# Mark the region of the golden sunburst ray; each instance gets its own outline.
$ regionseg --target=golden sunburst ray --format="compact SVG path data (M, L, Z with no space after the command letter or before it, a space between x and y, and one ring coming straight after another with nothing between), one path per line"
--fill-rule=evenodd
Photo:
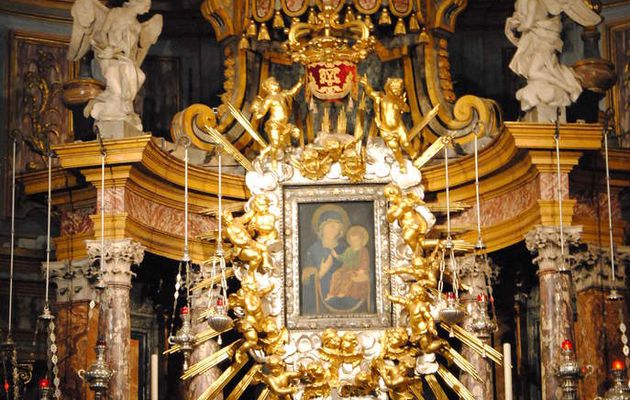
M424 377L428 385L435 396L436 400L449 400L448 397L442 388L435 375L430 374L432 375L425 375Z
M238 400L245 391L253 381L255 376L262 368L261 364L256 364L250 368L250 369L241 380L229 395L226 400Z
M456 324L451 325L441 322L440 324L447 332L452 332L455 337L474 351L484 357L488 357L498 365L501 366L503 362L503 358L502 354L492 347L484 343L472 334Z
M233 327L230 327L220 331L215 331L214 329L210 328L199 333L195 335L194 341L195 345L200 345L204 343L209 340L213 339L218 336L226 332L230 331Z
M214 279L210 278L204 279L194 286L190 289L193 291L203 290L208 288L214 285L219 283L221 279L221 274L217 274L217 275ZM231 267L227 267L225 271L225 275L226 279L230 278L234 276L234 271Z
M230 203L226 204L222 204L222 211L237 212L243 211L246 203L245 201L237 201ZM218 205L207 208L201 211L200 214L205 215L212 216L216 216L219 210Z
M411 391L416 398L418 400L425 400L424 396L423 395L422 384L420 383L416 383L418 384L415 384L410 387Z
M443 366L439 365L437 372L444 381L461 399L466 400L476 400L470 391L448 370Z
M441 350L442 355L448 359L450 359L454 362L457 367L471 376L478 381L482 381L482 379L477 372L472 364L462 355L450 346L449 345L448 350L444 349Z
M268 145L258 132L254 129L249 120L233 105L229 101L224 103L227 105L229 111L240 125L245 129L248 133L262 148L266 148Z
M214 400L217 396L234 377L243 367L247 363L248 359L246 358L240 362L236 362L232 364L213 382L211 386L198 397L197 400Z
M216 331L210 328L196 334L194 338L194 345L200 345L211 339L212 339L232 329L234 327L231 327L221 331ZM174 345L162 353L165 355L173 354L178 352L182 349L180 345Z
M200 361L190 366L188 370L182 375L181 379L186 380L198 375L202 374L224 361L232 357L236 349L243 341L239 340L221 349Z
M270 394L270 390L267 388L265 388L260 394L257 399L258 400L267 400Z

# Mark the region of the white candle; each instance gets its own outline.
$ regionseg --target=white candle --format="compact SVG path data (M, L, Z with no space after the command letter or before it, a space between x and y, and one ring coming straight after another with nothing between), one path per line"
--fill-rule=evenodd
M150 391L151 396L151 400L158 400L158 354L152 354L151 357L151 393Z
M504 366L504 378L505 396L505 400L513 400L512 381L512 373L511 352L511 348L509 343L503 343L503 354L504 358L503 362Z

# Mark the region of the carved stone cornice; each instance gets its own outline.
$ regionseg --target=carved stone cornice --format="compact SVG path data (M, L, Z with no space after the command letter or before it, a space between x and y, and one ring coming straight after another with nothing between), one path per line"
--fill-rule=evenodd
M50 278L52 282L56 284L56 302L59 303L89 301L93 298L93 288L91 284L93 277L90 260L86 258L78 260L67 260L50 262ZM42 270L45 275L46 269L46 262L42 263Z
M90 240L86 241L88 256L92 262L100 260L102 255L101 269L103 276L104 284L111 285L125 286L131 289L131 279L134 274L131 271L131 266L140 264L143 260L145 249L141 244L130 239L120 239L118 240L108 240L104 241L104 251L101 252L101 240Z
M574 283L578 292L591 289L611 290L609 289L626 290L626 268L630 263L630 247L619 247L616 249L615 262L615 280L612 279L610 253L610 249L589 244L584 250L575 254L573 258L572 273Z
M536 227L525 235L525 241L527 248L535 257L532 261L539 266L539 274L558 271L558 260L561 255L560 239L559 228L554 226L537 225ZM563 228L564 234L565 257L570 256L570 249L574 248L580 244L580 239L581 227L567 226ZM567 267L569 266L567 260Z

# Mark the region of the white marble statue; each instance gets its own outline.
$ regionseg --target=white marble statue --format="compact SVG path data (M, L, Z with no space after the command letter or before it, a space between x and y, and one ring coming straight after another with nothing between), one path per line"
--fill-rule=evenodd
M538 122L550 122L556 120L556 110L559 106L562 110L577 99L583 89L570 67L560 64L557 54L562 51L563 43L560 37L562 31L561 12L565 13L574 21L585 26L592 26L600 23L601 17L587 6L584 0L516 0L514 14L506 20L505 29L506 36L518 48L509 66L515 73L527 79L527 85L516 92L516 97L521 103L521 109L527 112L525 119Z
M72 8L73 24L72 35L67 59L76 61L82 58L91 48L106 83L106 89L87 104L83 114L94 117L97 126L105 136L112 136L103 131L103 123L112 122L126 122L136 130L142 132L140 117L134 111L133 102L145 79L145 75L140 67L151 45L155 43L162 30L163 20L162 15L156 15L141 24L136 17L147 13L151 6L151 0L130 0L121 6L109 9L97 0L76 0Z

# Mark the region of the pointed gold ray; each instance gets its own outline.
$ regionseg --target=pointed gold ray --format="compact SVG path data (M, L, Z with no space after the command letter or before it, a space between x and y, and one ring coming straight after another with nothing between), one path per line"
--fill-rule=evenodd
M267 400L270 394L270 393L269 389L265 387L265 388L260 394L257 399L258 400Z
M474 351L483 357L487 357L499 365L503 364L503 358L502 354L492 347L484 343L472 334L456 324L451 325L441 322L440 324L447 332L452 332L454 336L464 344L470 347Z
M194 291L206 289L218 283L221 279L221 275L217 273L217 275L214 279L210 278L203 279L203 280L194 286L193 286L191 290ZM234 276L234 270L230 267L225 270L225 275L227 280L228 279Z
M434 375L425 375L424 377L430 388L434 394L436 398L436 400L448 400L448 397L442 388L437 379Z
M413 162L414 166L419 169L420 169L448 144L452 139L452 135L447 135L440 137L415 160Z
M222 210L226 211L235 212L239 212L243 210L246 202L239 201L235 201L227 204L222 204ZM207 208L201 211L200 214L210 216L214 216L218 214L218 204Z
M233 105L229 102L225 102L230 112L237 121L248 133L262 148L265 148L269 145L265 141L252 126L247 118Z
M213 382L211 386L198 397L197 400L214 400L217 396L242 368L247 362L247 358L246 358L240 362L236 362L232 364Z
M441 365L439 365L438 369L438 373L445 382L461 399L466 400L476 400L472 394L451 372Z
M219 331L215 331L214 329L210 328L196 334L194 339L195 345L200 345L204 343L209 340L213 339L218 336L232 329L234 327L232 327Z
M418 400L425 400L424 396L423 395L422 388L421 384L414 384L416 385L412 385L410 388L413 394L416 398Z
M426 114L423 118L418 124L412 127L408 135L408 141L411 142L422 130L425 127L437 116L440 106L438 103L427 115ZM439 151L439 149L435 152Z
M252 382L256 374L260 371L262 367L260 364L256 364L250 368L250 369L241 380L229 395L226 400L238 400Z
M233 157L236 161L248 171L254 170L249 158L248 160L229 140L213 127L208 125L204 125L204 131L217 145L222 146L226 153Z
M181 380L186 380L204 373L227 359L232 357L236 348L242 343L242 339L235 342L219 350L210 356L190 366L188 370L181 376Z
M448 359L452 359L455 364L460 369L470 375L476 380L481 382L482 380L475 368L469 361L453 348L449 346L448 350L442 348L441 353Z

